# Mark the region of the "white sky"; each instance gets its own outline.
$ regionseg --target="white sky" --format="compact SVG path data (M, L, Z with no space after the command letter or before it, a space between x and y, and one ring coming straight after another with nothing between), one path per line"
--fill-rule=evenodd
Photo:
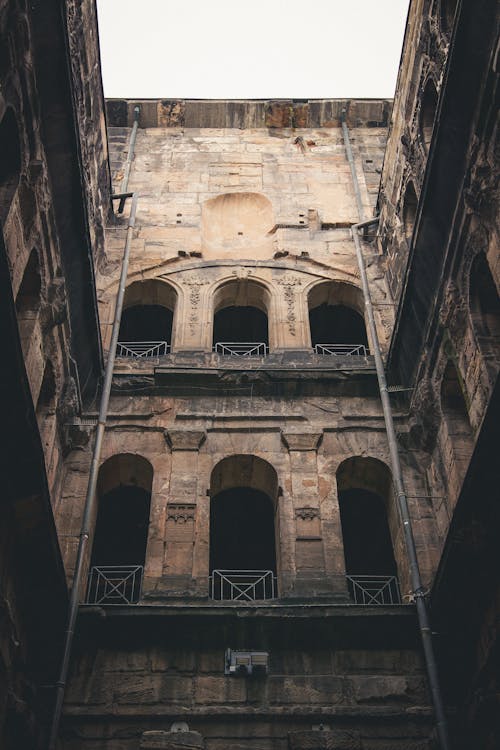
M105 97L152 98L302 98L393 97L409 0L229 0L98 0L98 8Z

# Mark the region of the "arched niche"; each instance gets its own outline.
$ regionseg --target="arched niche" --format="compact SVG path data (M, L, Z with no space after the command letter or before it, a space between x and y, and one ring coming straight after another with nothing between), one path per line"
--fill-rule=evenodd
M392 508L392 478L388 467L382 462L374 458L357 456L345 460L338 468L336 475L346 570L349 590L354 601L366 604L384 604L399 603L399 590L397 580L397 568L392 540L396 533L397 513Z
M475 257L471 267L469 286L469 305L473 326L481 349L487 354L499 355L500 349L500 297L492 275L485 252L480 252Z
M151 464L144 458L135 454L120 454L111 457L100 466L97 485L98 507L92 550L88 595L88 601L92 603L111 604L135 603L140 596L142 573L146 555L153 472Z
M15 115L12 109L8 108L0 123L0 152L2 156L0 160L0 224L4 223L6 219L15 193L19 183L21 168L21 148L18 128Z
M272 249L272 236L268 234L274 226L272 203L263 194L251 192L237 192L223 194L205 201L202 206L202 242L205 256L243 258L269 257Z
M210 486L210 591L212 598L248 601L273 598L277 595L276 578L277 567L275 515L278 486L276 471L267 461L252 455L233 455L222 460L213 469Z
M267 288L261 284L252 280L244 279L224 283L215 291L213 305L214 313L212 342L214 347L221 343L235 343L239 344L256 343L267 347L269 343L269 329L268 312L270 304L270 294Z
M39 316L41 301L41 293L42 285L39 258L37 250L33 249L30 254L15 301L19 332L24 352L29 345L35 324Z
M368 346L367 334L363 313L364 305L362 291L354 285L342 282L325 282L314 286L310 291L308 296L309 318L312 347L320 345L332 345L338 347L334 350L338 353L352 353L363 354ZM352 345L363 348L345 348ZM324 353L328 353L331 349L325 348ZM321 346L317 350L323 352Z
M428 151L430 146L437 107L438 95L436 87L432 78L428 78L421 101L420 120L420 127L421 135L426 151Z
M409 181L406 187L403 203L402 220L405 237L409 246L411 242L415 224L417 211L418 200L413 182Z
M144 350L146 354L151 351L153 355L166 353L171 345L177 297L176 291L168 283L154 279L141 282L134 282L125 290L124 305L120 323L118 355L127 356L129 351L133 353L138 348L133 346L127 348L126 344L137 344L141 342L158 343L165 342L160 351L157 347Z

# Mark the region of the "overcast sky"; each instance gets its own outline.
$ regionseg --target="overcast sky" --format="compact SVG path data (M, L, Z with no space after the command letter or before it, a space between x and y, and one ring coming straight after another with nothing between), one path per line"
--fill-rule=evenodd
M98 0L99 23L105 97L156 98L304 98L393 97L409 0L239 0Z

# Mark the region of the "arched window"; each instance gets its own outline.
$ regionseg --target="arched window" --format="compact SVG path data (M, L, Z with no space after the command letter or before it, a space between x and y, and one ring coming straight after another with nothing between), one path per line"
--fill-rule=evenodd
M399 603L399 588L397 580L397 571L388 519L388 510L392 492L391 476L387 467L381 462L372 458L353 457L343 462L337 470L338 495L348 587L352 598L356 603L367 604L390 604ZM394 513L393 523L397 523L397 514Z
M38 252L33 249L27 262L21 283L16 298L16 308L18 324L22 347L25 352L29 345L36 321L38 317L40 308L41 279Z
M98 479L98 491L99 503L91 559L91 568L87 599L88 603L118 604L135 603L140 597L143 569L146 553L153 472L151 464L144 458L131 454L120 454L109 459L101 466Z
M404 233L409 246L411 243L413 233L416 219L418 200L413 183L409 181L406 187L403 205L402 218Z
M481 348L486 355L490 353L494 355L500 351L500 299L485 253L481 252L474 259L470 273L469 300L470 310L474 328Z
M21 149L18 129L16 119L12 109L8 109L0 124L0 152L3 156L0 160L0 223L3 224L7 217L13 197L18 186L21 168Z
M210 492L211 499L210 514L210 597L221 600L251 601L277 597L276 576L275 512L278 486L276 473L272 466L262 459L251 455L235 455L222 460L217 464L212 473Z
M445 429L444 436L445 441L444 452L447 456L446 467L449 482L452 489L450 495L456 501L461 484L465 475L473 447L473 436L467 407L462 388L462 382L453 361L448 360L444 373L441 386L441 407Z
M262 356L266 354L269 346L268 315L269 299L269 292L261 285L253 281L243 280L224 284L216 291L214 301L213 345L215 351L223 355L234 356Z
M422 97L420 115L420 127L422 139L427 152L430 146L437 106L438 96L436 88L433 80L429 78Z
M313 287L308 297L311 342L317 353L323 354L344 355L352 354L359 355L366 355L368 344L364 319L361 313L363 309L363 300L361 290L353 285L335 282L326 282Z
M143 282L134 282L126 289L119 333L119 343L117 349L117 356L139 357L161 356L167 354L170 350L172 338L173 322L177 295L173 288L164 282L156 280L150 280Z

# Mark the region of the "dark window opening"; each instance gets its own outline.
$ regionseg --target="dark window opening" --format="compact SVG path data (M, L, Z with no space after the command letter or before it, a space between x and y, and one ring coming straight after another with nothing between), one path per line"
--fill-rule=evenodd
M397 576L397 571L389 528L383 499L376 493L361 489L350 489L339 492L339 501L346 568L347 575Z
M148 461L134 454L119 454L108 459L100 468L98 482L99 502L90 565L90 572L87 593L87 604L135 604L140 598L147 543L153 471Z
M268 332L268 322L267 315L261 310L255 307L249 306L228 306L218 311L214 317L213 340L214 345L220 342L237 343L263 343L268 345L269 341Z
M412 237L416 219L418 199L414 188L413 183L409 182L406 188L403 207L402 218L405 236L408 243L410 245Z
M479 253L474 260L471 271L470 280L470 307L475 327L480 336L491 338L493 344L500 345L500 298L490 270L488 262L484 253Z
M331 305L323 303L309 311L309 316L312 345L323 344L359 344L367 347L368 344L364 319L358 312L344 305Z
M129 566L144 565L146 550L149 518L150 500L150 493L141 487L125 485L110 490L100 498L91 561L91 566Z
M210 572L215 569L230 570L271 570L276 573L275 539L273 505L270 499L264 492L246 487L239 487L222 491L211 500L210 531Z
M420 124L422 137L426 149L428 152L430 146L437 106L438 96L436 88L433 81L429 80L427 84L422 98L420 120Z
M162 341L171 342L172 334L173 314L171 310L161 305L137 305L127 308L123 311L120 325L119 340L123 342L156 341Z
M18 130L15 116L12 110L9 109L0 123L0 152L3 156L0 160L0 222L3 223L7 217L13 197L18 186L21 168L21 149Z

